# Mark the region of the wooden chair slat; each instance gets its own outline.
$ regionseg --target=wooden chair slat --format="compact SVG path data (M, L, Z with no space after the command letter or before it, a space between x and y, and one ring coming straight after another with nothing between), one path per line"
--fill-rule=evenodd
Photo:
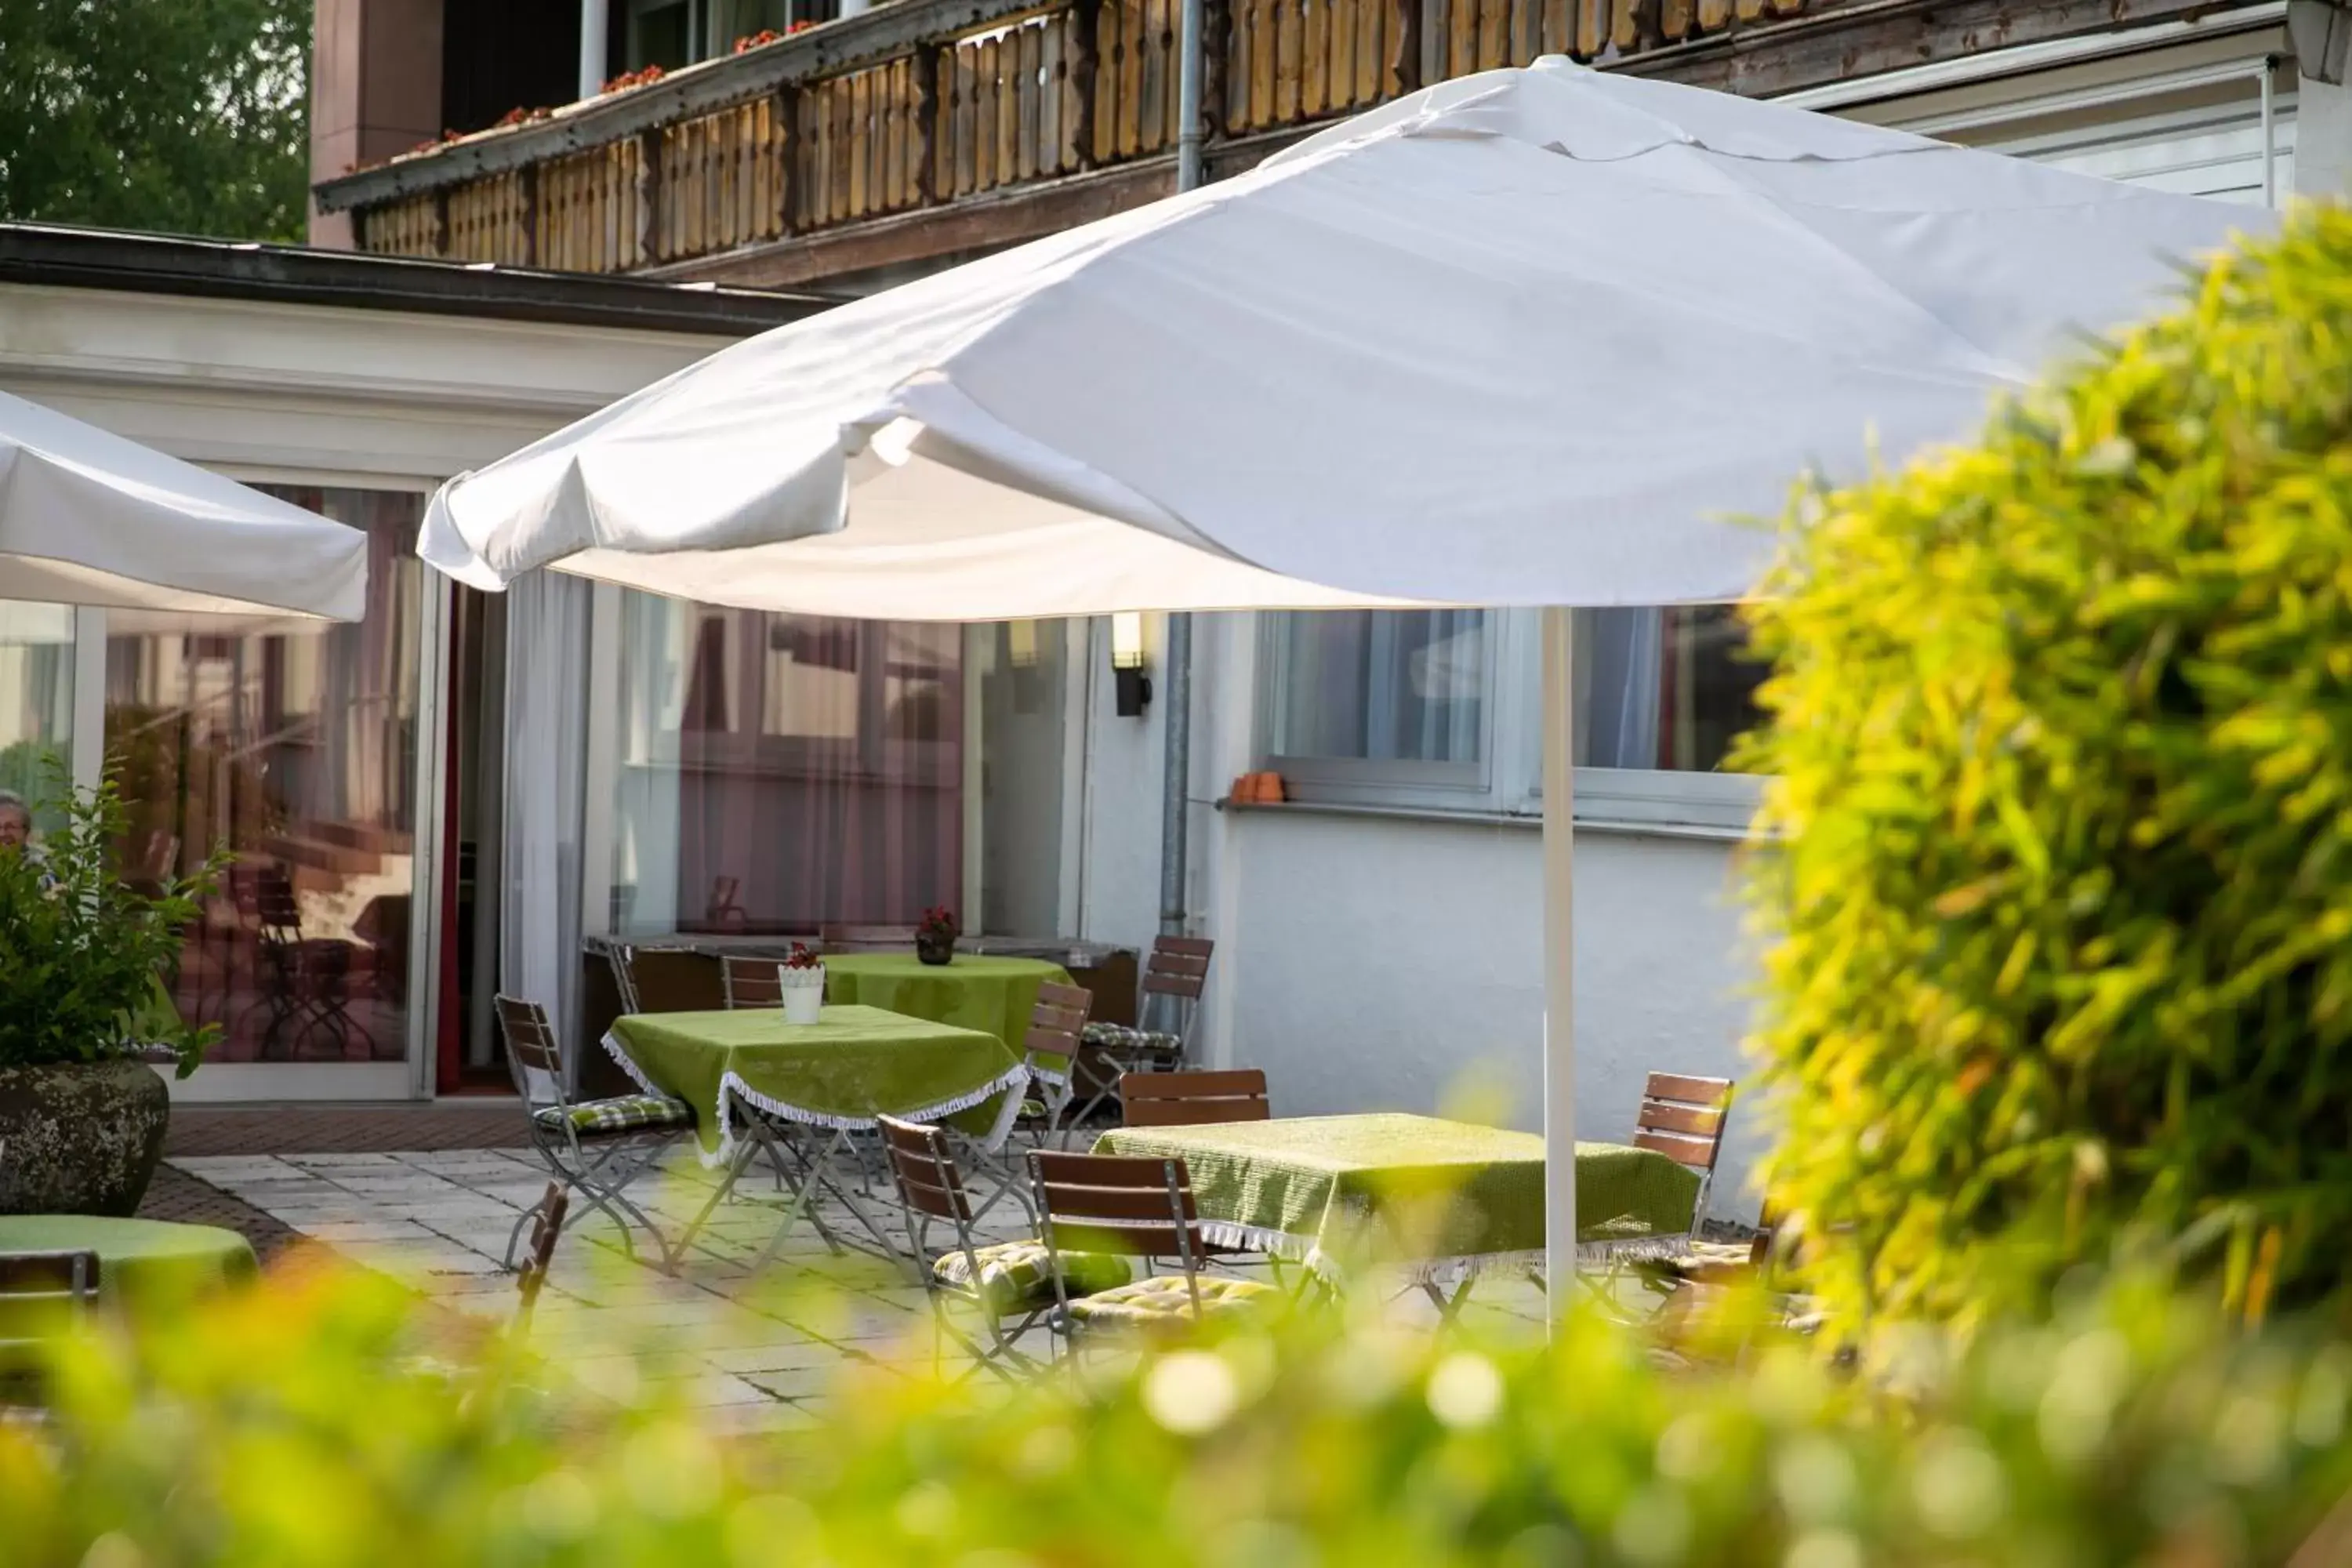
M1638 1111L1636 1123L1638 1128L1683 1133L1711 1138L1720 1131L1727 1116L1725 1110L1696 1109L1685 1105L1645 1100Z
M1696 1168L1712 1169L1720 1140L1692 1138L1677 1134L1657 1132L1643 1130L1636 1131L1632 1141L1634 1146L1662 1153L1680 1163Z
M1226 1124L1270 1120L1271 1112L1265 1075L1262 1069L1231 1069L1225 1070L1128 1073L1118 1082L1123 1119L1129 1127Z
M1149 1186L1102 1186L1047 1181L1039 1186L1048 1212L1059 1222L1062 1217L1141 1222L1173 1222L1174 1213L1165 1178ZM1187 1188L1186 1218L1192 1217Z
M1645 1085L1644 1097L1649 1100L1679 1101L1718 1109L1727 1103L1733 1086L1732 1080L1727 1079L1697 1077L1665 1073L1650 1073Z
M1264 1121L1270 1119L1269 1108L1263 1100L1230 1099L1129 1101L1124 1107L1124 1124L1131 1128L1214 1125Z

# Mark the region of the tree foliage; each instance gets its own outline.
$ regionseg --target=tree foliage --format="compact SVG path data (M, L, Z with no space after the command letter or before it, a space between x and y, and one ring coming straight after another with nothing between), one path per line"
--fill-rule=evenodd
M1774 774L1764 817L1786 841L1755 861L1756 892L1773 938L1760 1046L1784 1127L1769 1181L1802 1241L1812 1281L1848 1319L1925 1317L1969 1324L2010 1310L2037 1310L2068 1268L2144 1241L2210 1272L2242 1315L2338 1288L2352 1251L2352 212L2305 209L2280 237L2220 258L2171 312L2095 352L1993 419L1979 442L1802 504L1809 516L1753 619L1759 646L1778 661L1746 765Z
M311 0L7 0L0 5L0 217L260 240L299 240L306 226L308 170L307 88Z
M846 1362L822 1425L741 1438L723 1435L759 1406L694 1412L694 1378L665 1375L653 1342L621 1377L607 1356L597 1381L618 1403L573 1393L578 1340L549 1335L544 1365L441 1342L430 1372L405 1358L423 1317L390 1280L355 1270L277 1273L256 1290L161 1318L137 1344L111 1327L64 1348L46 1383L56 1408L48 1423L0 1423L0 1559L26 1564L530 1565L1055 1565L1730 1568L2340 1563L2352 1545L2352 1507L2332 1509L2352 1479L2352 1359L2301 1324L2249 1341L2222 1331L2210 1310L2137 1287L2077 1304L2050 1325L1988 1335L1962 1357L1928 1357L1899 1397L1856 1384L1795 1345L1759 1342L1740 1373L1662 1370L1637 1336L1589 1314L1565 1323L1549 1348L1339 1322L1334 1313L1066 1369L1007 1388Z

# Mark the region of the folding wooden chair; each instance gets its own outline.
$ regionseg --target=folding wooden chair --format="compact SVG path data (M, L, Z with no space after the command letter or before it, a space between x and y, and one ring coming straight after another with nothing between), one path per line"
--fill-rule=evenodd
M1118 1081L1124 1124L1131 1128L1216 1124L1267 1121L1271 1116L1266 1076L1262 1069L1244 1069L1127 1073Z
M26 1412L37 1422L45 1396L38 1347L47 1340L81 1330L98 1308L101 1260L95 1251L83 1249L0 1254L0 1412Z
M1037 1146L1063 1141L1063 1121L1075 1093L1076 1061L1094 996L1085 988L1049 983L1040 986L1024 1043L1024 1067L1030 1078L1014 1131L1028 1133Z
M520 1302L509 1332L518 1342L527 1336L537 1302L551 1267L553 1250L562 1231L569 1205L569 1195L561 1183L550 1182L541 1199L526 1216L535 1221L525 1261L517 1277Z
M1139 983L1139 1025L1131 1026L1097 1021L1087 1026L1082 1042L1114 1071L1099 1079L1095 1092L1073 1120L1083 1121L1117 1091L1119 1077L1129 1072L1175 1069L1185 1060L1213 951L1211 939L1164 935L1156 939Z
M948 1138L940 1128L885 1116L878 1118L910 1247L935 1315L935 1367L950 1337L974 1357L975 1363L1011 1380L1011 1368L1035 1369L1039 1363L1014 1342L1057 1306L1052 1254L1036 1239L982 1244L973 1234L977 1219ZM1067 1264L1076 1273L1061 1283L1080 1295L1129 1282L1133 1269L1125 1258L1090 1255ZM988 1337L984 1345L955 1320L957 1308L969 1308ZM944 1224L952 1230L952 1243L934 1251L929 1238L935 1224Z
M1028 1154L1041 1235L1053 1268L1055 1307L1048 1325L1067 1341L1111 1330L1163 1328L1226 1316L1280 1300L1282 1292L1263 1282L1202 1272L1214 1251L1202 1237L1187 1166L1181 1158L1096 1155L1034 1150ZM1178 1274L1153 1276L1082 1296L1070 1294L1064 1283L1072 1254L1171 1260L1181 1269Z
M494 1003L507 1043L509 1068L528 1111L532 1146L567 1190L573 1189L618 1225L627 1255L636 1256L630 1224L641 1225L658 1247L663 1269L673 1270L676 1261L658 1228L623 1192L693 1128L693 1112L683 1100L644 1093L577 1102L569 1096L562 1056L543 1009L537 1004L500 994ZM539 1211L535 1208L520 1217L509 1236L505 1262L510 1268L522 1231Z
M1685 1235L1694 1240L1698 1236L1711 1193L1712 1179L1719 1158L1735 1084L1728 1079L1653 1073L1648 1076L1635 1123L1633 1144L1663 1154L1699 1174L1700 1184Z

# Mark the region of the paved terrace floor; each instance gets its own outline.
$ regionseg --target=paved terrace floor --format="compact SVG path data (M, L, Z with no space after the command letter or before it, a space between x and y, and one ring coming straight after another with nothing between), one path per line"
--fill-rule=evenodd
M597 1215L583 1219L560 1246L530 1339L549 1362L593 1393L626 1398L649 1376L722 1426L749 1429L813 1426L835 1381L848 1367L928 1373L936 1352L931 1309L910 1268L855 1252L836 1257L804 1223L791 1234L767 1269L751 1267L775 1231L782 1195L764 1173L746 1179L699 1235L674 1278L623 1254L614 1226ZM403 1281L441 1307L500 1321L512 1318L517 1294L502 1259L518 1217L543 1194L549 1173L522 1144L520 1112L505 1106L177 1111L167 1164L143 1213L239 1227L268 1258L307 1237ZM707 1200L714 1179L684 1150L631 1191L673 1235ZM1541 1303L1531 1284L1482 1282L1468 1315L1488 1330L1536 1332ZM982 1226L992 1240L1027 1235L1024 1215L1007 1201ZM895 1205L839 1173L878 1218ZM1431 1310L1416 1296L1397 1303L1400 1315L1427 1322ZM1043 1357L1044 1333L1035 1331L1023 1347Z

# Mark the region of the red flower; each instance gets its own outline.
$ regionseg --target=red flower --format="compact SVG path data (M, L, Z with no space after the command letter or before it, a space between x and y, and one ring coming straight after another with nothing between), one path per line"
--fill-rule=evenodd
M808 946L795 942L792 945L784 965L788 969L802 971L819 969L824 965L821 953Z

